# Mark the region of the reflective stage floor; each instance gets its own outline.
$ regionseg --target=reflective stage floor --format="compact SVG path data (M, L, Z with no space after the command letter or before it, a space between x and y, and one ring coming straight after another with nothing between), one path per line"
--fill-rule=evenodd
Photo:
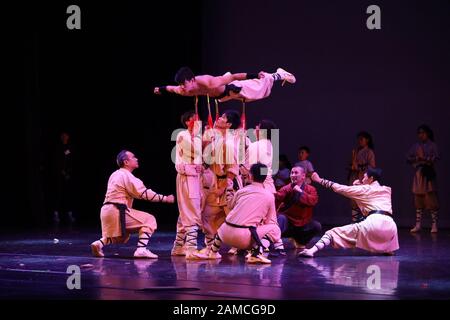
M444 230L434 237L425 229L420 235L412 235L406 230L400 230L400 249L395 256L374 256L359 250L335 250L328 247L312 259L297 258L293 247L288 247L288 256L273 258L271 265L247 265L243 256L230 256L224 248L221 261L186 261L184 257L170 257L170 251L174 236L173 232L157 232L150 241L149 248L160 256L158 260L136 260L132 258L137 235L134 235L126 246L113 245L105 249L106 258L95 258L91 256L89 243L98 238L98 233L91 230L68 230L44 233L3 234L0 238L0 299L20 299L24 298L55 299L241 299L429 299L450 299L450 231ZM68 290L67 279L72 275L66 272L71 265L80 267L80 289Z

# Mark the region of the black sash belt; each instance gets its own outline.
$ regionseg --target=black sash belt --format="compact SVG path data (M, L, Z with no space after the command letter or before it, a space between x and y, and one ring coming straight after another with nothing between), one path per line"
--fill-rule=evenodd
M369 212L368 215L368 216L372 214L379 214L386 215L392 217L392 214L388 212L381 210L373 210Z
M122 203L108 202L106 202L102 205L114 205L119 211L119 220L121 228L121 231L122 237L125 237L126 233L126 221L125 216L127 209L127 205Z
M257 233L256 228L255 226L243 226L234 224L227 221L225 221L226 224L232 227L236 228L249 229L250 232L252 237L259 246L264 247Z

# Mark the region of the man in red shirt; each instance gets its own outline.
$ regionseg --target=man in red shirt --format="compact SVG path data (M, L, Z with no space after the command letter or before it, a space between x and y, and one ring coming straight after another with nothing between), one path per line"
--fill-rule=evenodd
M312 219L313 211L314 206L318 203L318 195L316 189L311 185L305 183L306 177L305 170L301 167L293 167L290 174L291 183L280 189L275 195L278 210L278 223L282 233L282 237L288 237L293 238L296 248L304 249L306 244L316 235L321 232L321 224Z

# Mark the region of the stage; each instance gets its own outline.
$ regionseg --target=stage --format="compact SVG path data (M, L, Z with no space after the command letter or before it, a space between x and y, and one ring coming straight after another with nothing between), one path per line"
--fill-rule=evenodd
M450 234L449 230L442 230L436 235L431 235L427 229L420 234L412 235L406 230L400 230L400 249L395 256L372 256L360 250L335 250L328 248L322 251L313 259L297 258L293 247L288 247L288 256L272 258L272 265L247 265L243 256L230 256L223 249L221 261L186 261L184 257L170 257L174 232L157 231L150 241L150 249L159 255L158 260L136 260L132 258L136 237L134 235L126 246L113 245L105 248L105 258L92 258L89 244L98 238L98 231L73 228L55 231L13 234L2 234L0 241L0 299L21 299L25 298L40 299L149 299L153 300L170 299L194 300L225 299L301 300L320 299L354 299L358 300L403 299L450 299L450 250L449 246ZM81 289L68 290L67 281L72 274L66 272L70 265L77 265L80 269ZM378 271L380 276L378 284L373 277Z

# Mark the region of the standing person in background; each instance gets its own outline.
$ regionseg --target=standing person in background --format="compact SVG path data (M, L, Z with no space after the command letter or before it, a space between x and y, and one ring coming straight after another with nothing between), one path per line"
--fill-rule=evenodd
M308 159L310 155L310 148L307 146L303 146L299 148L298 153L298 159L299 161L293 166L297 167L301 167L304 169L306 176L306 180L304 181L308 184L311 184L311 176L314 172L314 168L312 164Z
M355 181L362 181L365 173L367 172L368 168L376 168L374 149L374 145L372 137L369 133L365 131L360 131L357 136L357 147L352 150L352 158L349 173L349 185L353 185ZM351 202L352 214L352 222L356 222L360 221L363 217L360 210L353 199Z
M412 188L412 192L414 195L414 202L416 210L416 224L410 231L414 233L421 230L421 222L424 209L429 210L431 214L432 224L431 233L437 233L438 229L437 225L439 205L437 194L435 163L439 158L437 146L434 141L434 134L430 127L426 125L422 125L417 128L418 140L420 140L411 147L407 155L407 162L412 165L415 171Z
M53 220L58 225L60 221L60 213L63 212L67 213L69 223L76 222L73 213L73 194L74 190L73 183L73 151L72 146L70 143L70 135L66 130L60 133L60 142L56 149L54 160L54 170L55 192Z

